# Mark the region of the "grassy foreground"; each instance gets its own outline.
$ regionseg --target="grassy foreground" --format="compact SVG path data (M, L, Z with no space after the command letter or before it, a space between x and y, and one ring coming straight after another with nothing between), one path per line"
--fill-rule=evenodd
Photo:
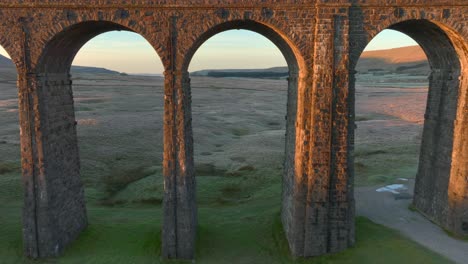
M356 218L357 242L354 248L335 255L295 260L290 257L278 215L280 208L282 166L284 151L284 126L286 86L284 81L263 80L259 82L248 80L227 81L220 79L194 79L192 80L195 147L195 161L197 180L197 203L199 207L199 234L196 263L224 264L249 263L255 264L296 263L320 264L325 263L393 264L418 263L451 263L448 260L404 237L397 232L363 218ZM161 171L162 141L163 84L161 78L88 76L74 86L83 181L85 185L90 225L77 241L72 244L60 258L36 261L22 257L21 212L23 195L21 185L17 112L4 111L0 113L0 221L0 263L80 263L180 263L176 261L162 261L160 255L161 205L163 190ZM356 176L355 183L359 186L371 186L392 183L399 177L412 178L416 172L419 149L412 141L418 141L415 125L408 124L398 131L398 141L386 138L388 133L378 138L367 137L387 131L392 125L383 126L371 110L358 120L361 124L356 137L366 139L356 146L355 160ZM9 98L3 92L4 99L16 98L17 91L12 81ZM372 100L380 98L373 95Z
M199 207L199 239L197 247L197 263L215 264L230 263L348 263L425 263L452 263L446 259L403 237L397 232L372 222L364 218L357 218L357 242L355 247L339 254L308 259L293 260L289 255L279 219L280 195L280 184L274 184L256 193L249 201L231 205L203 206ZM160 205L118 206L113 207L92 205L88 207L90 223L89 227L76 242L72 244L61 258L35 261L22 257L21 226L21 205L16 201L0 206L0 223L0 263L180 263L172 261L162 261L160 257L160 243L161 209Z

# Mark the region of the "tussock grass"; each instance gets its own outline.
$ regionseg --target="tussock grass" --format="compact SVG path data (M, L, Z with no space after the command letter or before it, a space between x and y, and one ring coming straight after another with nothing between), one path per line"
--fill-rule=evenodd
M125 171L115 170L109 174L101 178L101 182L104 186L105 192L110 196L111 196L122 190L124 188L131 183L135 182L144 178L152 174L152 172L147 170L145 167L140 167Z
M368 121L373 119L372 117L365 115L358 115L356 116L355 117L355 121L357 122L364 121Z
M226 174L227 173L227 169L219 168L214 165L215 164L209 163L202 163L200 164L196 164L195 167L196 175L199 176L221 176Z
M244 136L249 135L249 129L247 128L233 128L232 130L231 128L231 133L235 136Z
M162 204L164 190L164 186L162 174L162 168L158 166L151 166L153 167L139 168L136 174L132 174L136 178L128 178L133 181L129 182L124 182L115 189L115 192L109 193L100 201L100 204L110 206L127 206L131 204L150 205L158 205ZM126 183L125 187L123 183Z
M378 150L372 150L364 151L360 151L355 154L355 157L363 157L382 154L386 154L389 153L385 150L380 149Z
M246 165L241 167L237 170L239 171L243 171L250 172L257 170L256 169L254 166L250 165Z
M417 208L415 207L413 203L411 203L408 207L409 210L413 212L418 212Z
M468 236L461 236L454 233L449 230L448 230L444 228L445 229L443 229L445 233L449 236L459 240L468 241Z
M0 175L14 172L19 172L21 167L20 166L19 164L10 162L0 162Z
M381 184L387 184L395 182L397 178L414 178L416 175L419 157L419 145L396 146L388 145L368 144L366 145L362 144L356 148L354 155L355 179L355 184L359 186L367 186Z
M80 105L75 106L75 111L78 112L84 112L93 111L94 109L90 107L80 104Z

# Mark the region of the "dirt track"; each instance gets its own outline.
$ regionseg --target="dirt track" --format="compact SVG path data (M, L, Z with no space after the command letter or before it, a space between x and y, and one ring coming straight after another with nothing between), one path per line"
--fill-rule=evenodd
M368 218L375 222L400 231L406 236L426 247L452 260L457 263L463 264L467 263L468 255L468 241L457 240L447 235L441 228L434 224L417 212L407 209L412 201L410 197L405 197L408 199L399 199L399 196L389 192L377 192L375 187L358 187L355 191L357 214ZM411 194L414 187L414 180L410 180L406 185Z

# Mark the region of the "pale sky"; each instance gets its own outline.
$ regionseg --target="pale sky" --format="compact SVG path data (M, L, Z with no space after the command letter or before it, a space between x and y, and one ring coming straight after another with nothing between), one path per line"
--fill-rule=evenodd
M286 65L286 61L277 47L268 39L257 33L245 30L231 30L214 35L202 45L195 54L189 67L189 71L195 71L205 69L233 69L266 68ZM163 72L162 64L157 54L145 39L135 33L120 31L115 31L102 34L89 41L80 51L75 58L73 65L103 67L121 72L134 73L154 73L159 74ZM414 45L418 45L413 39L399 32L391 30L384 30L371 41L365 50L373 50L386 49ZM4 49L0 47L0 54L7 55Z

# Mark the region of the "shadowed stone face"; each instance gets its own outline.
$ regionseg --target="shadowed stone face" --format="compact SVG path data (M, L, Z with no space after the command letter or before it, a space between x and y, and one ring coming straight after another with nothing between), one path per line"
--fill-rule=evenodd
M462 235L468 234L468 60L467 2L463 0L412 1L352 0L317 1L277 0L230 0L154 1L146 0L124 1L71 0L55 1L12 0L0 3L0 43L11 56L18 69L22 161L25 195L23 223L25 255L36 258L59 255L87 225L87 219L80 173L72 90L69 72L74 56L87 41L102 33L114 30L133 31L143 36L156 50L165 68L164 165L165 185L163 239L163 257L193 259L197 219L191 119L191 89L187 69L194 53L211 36L230 29L242 28L260 33L276 44L286 58L290 72L288 95L286 154L283 182L282 221L292 254L306 257L341 251L354 244L354 196L353 192L354 170L353 154L354 144L354 68L364 48L375 35L387 28L398 30L415 39L425 51L431 66L430 86L415 193L414 204L426 216L450 231Z

